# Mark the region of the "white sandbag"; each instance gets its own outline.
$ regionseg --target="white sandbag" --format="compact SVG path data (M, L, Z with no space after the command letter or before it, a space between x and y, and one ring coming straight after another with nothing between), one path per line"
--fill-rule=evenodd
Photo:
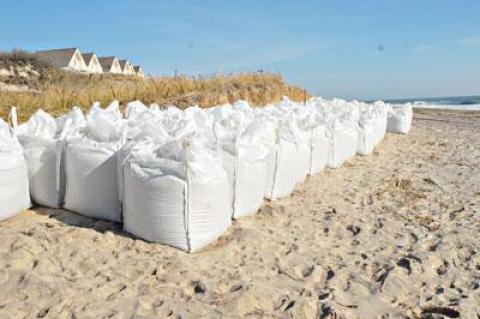
M283 130L282 126L284 113L275 105L271 104L264 107L254 109L254 116L257 122L264 126L264 131L262 135L264 142L267 148L265 181L264 194L264 198L271 199L275 199L290 195L293 191L298 176L295 164L294 165L295 158L292 151L296 149L295 141L287 134L289 130ZM286 156L288 152L290 152L290 156Z
M267 158L267 164L266 183L264 193L264 197L268 199L276 199L290 195L292 193L297 182L302 180L309 172L311 157L311 132L305 132L300 129L298 124L299 116L298 112L303 106L290 102L287 98L283 98L279 104L268 106L257 110L255 115L258 121L267 125L272 125L274 129L274 133L269 146L269 152Z
M274 144L267 157L266 174L266 180L264 193L264 197L268 199L276 199L289 196L293 191L299 176L298 171L298 167L296 161L296 156L291 156L297 152L297 148L295 143L278 139L278 142Z
M375 144L377 145L384 139L386 131L387 125L387 114L386 111L383 115L378 117L377 120L376 124L377 128L375 131L377 134L376 133Z
M360 113L357 130L358 134L357 149L356 154L364 156L369 155L372 153L377 141L379 134L378 130L380 129L377 119L376 114L372 106L368 104L364 103L359 105Z
M82 110L78 107L74 107L68 113L55 118L55 122L57 127L57 132L64 132L65 137L70 136L81 133L79 132L83 130L87 125L85 116ZM65 129L69 129L66 132Z
M17 128L18 139L22 145L28 168L30 195L33 202L38 205L55 208L59 208L63 205L65 190L64 151L65 139L69 132L74 130L75 125L83 125L81 120L78 117L78 108L61 118L62 131L58 129L57 122L52 116L40 109L26 122ZM83 117L83 112L79 114Z
M341 166L345 161L354 156L357 150L358 127L357 123L360 117L359 106L360 103L356 101L348 102L340 99L326 100L316 97L309 100L308 104L314 107L318 117L320 117L319 126L323 128L323 132L328 140L328 146L321 144L328 153L325 166L331 168L336 168Z
M390 108L388 112L388 116L387 131L394 133L406 134L410 131L412 122L413 113L413 109L411 104L406 104L404 105L395 105Z
M289 140L294 142L296 146L296 152L290 155L296 158L295 159L296 164L294 168L297 182L303 181L310 172L311 160L311 143L313 123L311 123L311 115L309 110L302 104L291 101L288 97L283 96L281 102L275 106L282 112L282 135L288 135Z
M30 201L28 179L28 171L21 146L7 123L0 119L0 220L6 219L30 207Z
M374 116L375 119L374 124L376 128L375 129L375 145L376 145L382 141L385 135L387 126L387 106L384 102L380 101L378 101L373 104Z
M296 180L298 182L303 181L310 172L312 157L312 147L311 142L312 134L311 132L299 131L297 135L296 146L296 151L295 155L297 164L295 168L296 174L297 175Z
M244 129L238 128L239 131L221 132L227 129L222 130L220 125L216 125L215 135L216 139L216 150L222 158L223 167L226 171L229 183L229 197L231 204L232 218L239 218L256 213L263 202L265 184L266 164L266 158L269 150L267 142L264 139L264 129L259 122L253 122Z
M121 221L121 210L117 171L118 167L118 153L121 143L102 143L93 141L86 138L77 138L67 142L66 147L65 169L66 171L66 188L65 203L64 207L69 210L90 217L119 222Z
M312 128L311 139L310 163L309 166L309 175L313 175L318 173L322 171L326 166L328 161L330 150L330 145L326 126L322 124L314 128Z
M264 190L266 179L266 156L261 153L252 151L240 146L237 150L236 159L234 192L233 199L233 218L237 219L246 216L256 213L262 204L264 195Z
M297 112L298 120L298 127L301 134L299 134L301 137L299 143L300 149L299 154L303 152L306 154L300 156L299 165L303 166L301 178L306 175L312 175L318 173L324 169L328 160L329 150L329 140L327 134L327 126L323 115L316 110L315 104L310 101L306 105L299 108L300 112Z
M141 101L136 100L134 101L128 102L125 109L125 116L127 120L135 120L139 118L144 112L148 110L147 106L142 103Z
M125 123L119 110L118 102L114 101L107 109L101 109L98 104L94 105L87 116L87 129L84 136L70 139L66 142L65 155L66 187L64 208L86 216L118 222L121 222L121 203L118 170L118 153L125 140Z
M288 196L292 193L297 182L305 169L303 165L299 165L298 148L298 140L295 135L290 122L285 118L278 119L265 117L259 119L265 126L270 125L274 128L274 133L267 157L266 166L266 180L264 193L264 197L268 199L276 199ZM277 112L277 110L268 110L267 108L266 112Z
M253 120L253 111L246 101L238 101L231 106L226 104L218 106L209 111L213 118L214 149L220 156L229 181L229 199L231 203L231 216L235 219L256 213L263 202L266 168L266 159L269 149L268 133L264 124Z
M157 104L153 104L149 107L145 109L139 104L135 103L133 106L129 104L130 108L126 120L125 136L127 141L140 138L138 136L142 134L151 127L156 127L162 125L161 123L164 117L164 113L160 109L160 108Z
M375 131L375 127L371 121L366 123L360 124L360 127L358 131L358 138L356 154L364 156L369 155L372 153L375 146L375 139L376 135Z
M186 251L196 251L211 243L224 233L231 222L227 190L228 186L227 176L223 169L221 160L203 146L192 143L182 143L177 141L160 146L149 139L142 142L136 142L130 153L128 161L123 165L124 187L124 230L143 239L179 248Z
M330 152L327 166L330 168L337 168L341 166L347 160L355 155L357 150L358 137L356 128L348 124L343 123L339 121L334 121L329 129Z
M327 164L327 167L332 168L338 168L347 160L355 155L357 151L358 135L358 123L360 115L359 102L348 102L338 99L334 99L330 101L320 100L315 102L318 111L322 113L325 116L327 124L327 133L329 140L329 156Z

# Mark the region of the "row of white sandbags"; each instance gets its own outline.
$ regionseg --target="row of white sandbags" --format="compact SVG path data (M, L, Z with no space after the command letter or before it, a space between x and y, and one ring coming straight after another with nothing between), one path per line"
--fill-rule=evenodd
M149 191L131 192L132 174L128 165L122 163L119 177L117 166L121 147L126 144L122 140L122 134L138 134L139 123L123 119L118 109L118 104L114 103L104 110L95 105L83 120L76 109L67 115L69 125L61 125L45 112L39 111L27 122L16 129L25 147L32 180L31 194L34 201L44 206L61 207L92 217L118 221L122 219L120 200L124 198L125 230L141 237L162 242L192 251L196 246L179 246L178 241L170 242L166 239L158 238L158 234L169 234L156 225L148 235L144 225L152 225L152 216L158 215L158 206L149 203L152 215L140 207L150 201L140 197ZM141 112L137 111L155 130L142 129L157 140L152 144L159 149L169 149L168 145L175 145L182 134L201 133L193 127L203 127L204 133L202 144L205 153L220 160L221 176L227 174L227 184L219 188L223 194L213 189L211 193L219 195L218 204L223 209L213 210L209 196L201 195L205 202L196 204L210 208L204 213L193 205L193 216L208 218L212 212L222 213L225 222L219 222L218 216L206 224L210 230L209 234L218 236L222 232L213 232L212 224L228 225L231 217L236 218L256 212L262 201L265 189L265 160L270 148L277 149L284 145L275 145L274 129L270 130L271 135L258 133L266 126L259 122L249 124L249 129L230 130L235 123L232 117L223 123L220 115L203 117L203 124L200 118L206 113L196 107L183 112L173 107L161 113L158 108L146 109ZM280 157L276 156L270 166L274 172L270 183L277 186L271 195L278 197L289 195L299 175L293 174L293 182L283 194L281 175L295 173L294 165L289 168ZM215 166L212 159L194 166L193 172L203 166L209 169ZM228 107L213 108L211 114L228 112ZM136 212L135 218L128 218L132 212L143 211L145 224ZM183 190L177 207L186 208ZM176 223L163 220L160 224L177 229ZM165 207L160 214L162 218L169 215ZM162 162L170 156L168 152L160 156ZM164 189L157 189L154 194L169 193ZM264 145L253 142L259 138L264 140ZM201 123L195 126L192 122L192 118ZM136 156L135 160L142 162L142 156ZM290 132L285 128L282 132L286 135ZM161 204L157 196L153 202ZM181 117L185 114L189 115L190 119ZM294 152L296 144L290 143ZM187 159L173 158L179 162ZM213 170L208 175L216 176ZM190 229L184 225L181 229ZM138 154L132 150L130 154ZM235 137L231 139L232 131ZM129 113L134 109L128 108ZM129 177L124 181L123 176Z
M215 150L220 151L223 164L229 178L230 201L232 205L232 216L236 218L253 213L260 207L262 196L260 192L262 184L259 180L265 165L267 172L263 195L267 198L277 198L289 195L297 182L307 175L321 171L328 161L330 167L338 167L347 159L355 154L368 155L373 151L373 147L380 142L385 133L386 121L386 105L380 102L374 105L360 104L355 106L361 110L360 119L346 111L344 121L334 118L335 130L331 130L323 120L312 119L319 114L305 107L285 100L279 105L252 110L245 102L237 102L233 106L223 105L205 111L197 108L186 109L185 114L196 119L195 123L208 128L213 120L204 115L209 113L214 115ZM174 113L177 121L183 112L172 107L167 114ZM304 112L309 117L307 121L297 114L290 114L292 110ZM298 117L303 131L293 124ZM273 117L274 125L269 121L268 117ZM159 127L170 127L163 122ZM265 153L269 154L264 164ZM197 125L186 125L191 128ZM147 108L142 106L143 112Z
M372 153L374 148L384 137L387 124L387 116L388 106L382 102L376 102L372 104L355 101L349 102L337 99L330 101L326 101L319 98L313 98L310 102L315 104L322 111L330 126L330 133L331 152L328 163L328 166L333 168L341 166L346 160L354 155L368 155ZM357 140L356 144L351 141Z
M242 101L231 105L223 105L207 110L192 108L182 111L172 107L161 113L139 106L140 112L129 106L129 114L141 114L146 112L149 116L141 116L134 126L141 127L139 135L129 138L121 168L123 179L124 224L125 230L139 237L191 251L199 249L209 243L222 234L230 224L231 219L255 213L261 205L264 196L270 198L286 196L292 192L296 182L308 173L311 147L306 140L294 140L299 134L292 123L296 118L282 121L271 114L259 114ZM161 197L168 193L168 198Z
M30 164L32 180L32 196L37 203L48 206L57 207L61 206L63 189L67 188L64 207L71 210L80 212L85 215L117 221L121 220L120 209L117 199L115 187L103 187L114 182L115 156L111 156L119 149L121 144L120 139L121 115L118 110L118 105L113 104L105 110L101 110L98 106L94 106L85 120L75 121L81 123L87 122L87 134L81 138L71 138L69 143L65 143L65 128L60 134L55 127L56 122L44 113L40 112L17 130L22 138ZM234 185L233 189L242 194L230 195L236 199L232 202L234 210L232 216L237 217L256 211L261 202L261 193L253 191L251 185L258 184L258 175L250 175L250 179L257 179L257 184L255 181L239 183L239 180L244 181L254 167L261 173L260 165L248 165L248 161L251 157L251 153L236 161L243 164L235 166L235 171L228 169L228 156L223 155L223 165L228 173L230 186ZM294 173L295 164L289 168L281 156L275 156L276 162L269 166L275 169L275 175L270 180L272 184L282 186L282 179L275 176L291 175L290 184L285 187L282 194L282 187L274 187L269 197L279 197L288 195L293 189L297 177ZM280 151L290 148L295 153L295 143L283 144L274 146ZM63 170L62 165L64 158L68 158L66 168L66 175L70 177L66 182L62 181ZM243 200L245 209L237 208ZM100 169L95 168L98 162L103 163ZM244 170L240 170L237 166L245 166ZM240 178L240 171L246 172ZM249 151L250 144L244 150ZM261 158L256 163L262 163ZM61 150L65 148L65 155ZM44 170L38 169L43 166ZM235 179L231 176L235 174ZM238 186L243 183L243 187ZM251 199L256 196L256 200ZM110 159L104 162L106 158Z
M183 112L173 107L158 115L142 106L143 112L148 112L147 123L135 124L144 128L144 137L129 142L127 159L123 161L122 170L124 188L125 230L140 237L188 250L197 250L221 235L230 223L230 216L235 218L256 212L260 206L263 197L272 198L287 196L292 192L296 183L307 175L323 168L327 161L330 148L328 129L325 123L312 121L311 127L303 132L299 127L305 126L305 120L292 103L284 100L284 105L253 110L241 103L219 106L206 111L193 107ZM341 137L353 157L357 148L357 134L352 134L350 139ZM384 111L379 127L384 128L375 137L379 142L385 131L386 115ZM355 133L355 122L351 121L351 128ZM168 198L161 198L161 194L169 194ZM261 186L264 179L265 185L263 193ZM311 110L306 113L311 115L316 113Z
M98 104L94 105L86 118L80 108L75 108L69 113L56 119L42 110L38 110L28 121L19 126L13 125L11 139L17 143L27 164L30 195L33 203L43 206L55 208L66 208L89 216L117 221L120 221L120 203L118 199L118 191L112 190L118 183L117 174L107 173L117 169L117 161L111 156L117 153L121 145L119 141L112 141L116 132L123 132L122 128L114 125L109 116L116 113L119 119L123 117L116 102L106 109L101 109ZM5 152L0 152L1 157ZM116 205L111 204L116 201Z
M271 116L282 108L297 111L305 109L284 101L286 105L262 109L256 114L245 104L236 104L235 111L242 110L245 118L257 118L257 132L253 123L248 130L230 128L245 125L245 121L232 119L223 113L231 113L228 107L219 107L206 112L197 108L191 108L183 112L174 108L161 112L157 106L149 109L136 103L127 108L127 120L123 120L116 103L104 110L95 105L84 120L74 111L56 121L43 120L53 125L38 125L39 119L32 120L16 130L22 135L27 151L29 144L40 146L35 152L42 153L42 143L28 143L29 135L34 136L33 141L39 136L49 141L41 158L27 156L33 163L30 176L33 181L32 197L34 201L47 206L58 207L62 202L62 184L66 187L64 207L88 216L118 221L122 219L120 203L123 196L126 230L146 239L154 240L189 250L194 250L218 236L229 223L230 217L239 217L256 211L261 203L263 192L269 199L289 195L298 180L323 168L322 161L328 153L334 136L334 147L342 151L342 145L337 141L343 141L347 148L356 150L356 136L348 143L348 134L343 138L339 136L342 131L338 127L347 127L348 117L334 121L338 130L327 139L327 126L307 123L312 128L302 135L307 138L298 140L299 133L295 129L296 114L285 112L287 116ZM165 153L158 151L154 153L163 161L171 156L171 146L179 142L178 135L187 132L204 135L200 142L210 160L194 164L195 169L222 167L227 174L227 185L220 188L224 193L206 187L208 193L220 195L216 210L209 196L201 196L203 202L187 196L187 181L194 181L184 174L184 189L177 202L183 210L183 227L163 219L173 206L167 203L160 211L154 203L161 203L162 193L168 193L165 189L153 191L154 196L137 199L149 193L131 191L132 181L123 181L125 162L118 175L118 154L128 134L135 135L143 130L137 121L131 121L136 117L143 118L145 122L157 127L155 147L169 151ZM181 246L178 242L156 237L159 233L168 237L169 231L162 230L160 224L174 232L179 229L187 233L180 236L186 244ZM183 143L173 160L182 163L185 169L190 166ZM193 245L188 234L201 233L200 228L189 228L195 221L205 226L203 240L195 239ZM154 201L149 206L152 214L140 213L139 208L127 209L148 202L149 198ZM262 165L266 165L267 175L264 188L261 183ZM307 114L317 116L322 108L314 106ZM275 123L273 136L269 131L267 123ZM154 172L157 168L143 167L140 171ZM161 223L151 223L155 216L163 218ZM264 152L268 148L268 161L262 161ZM214 166L213 158L220 158L221 165ZM337 152L329 160L335 164L338 158ZM66 163L65 170L67 178L64 182L62 163ZM51 196L41 196L44 190L51 190ZM207 147L205 141L214 141L216 145ZM151 227L150 237L146 235L145 227ZM193 211L186 208L192 206L190 199L195 203ZM214 113L213 119L204 115L208 113ZM41 197L51 198L42 204ZM142 162L143 158L137 155L135 160ZM191 127L201 127L201 133ZM165 139L162 143L158 143L158 137ZM198 146L192 154L200 153ZM171 144L169 148L158 144ZM192 126L192 118L198 125ZM214 169L209 175L216 176ZM145 151L135 151L141 155ZM252 160L252 155L256 155L256 160ZM193 174L197 178L203 174ZM45 127L49 133L44 135ZM213 224L220 226L215 230ZM265 119L274 117L270 122ZM256 152L251 150L256 145ZM195 193L202 194L199 189Z

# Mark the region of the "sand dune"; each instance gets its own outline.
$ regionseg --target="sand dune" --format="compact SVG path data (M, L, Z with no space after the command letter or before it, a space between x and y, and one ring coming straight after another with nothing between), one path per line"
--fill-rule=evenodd
M372 156L355 158L339 169L325 171L299 184L292 197L265 204L257 215L235 222L228 233L204 251L193 254L136 239L122 232L119 224L91 219L61 210L32 209L0 224L0 318L328 318L480 318L480 113L422 110L416 112L413 129L408 136L388 134Z

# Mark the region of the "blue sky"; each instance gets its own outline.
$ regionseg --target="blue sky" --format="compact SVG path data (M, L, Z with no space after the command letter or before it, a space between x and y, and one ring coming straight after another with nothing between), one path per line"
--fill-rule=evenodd
M480 0L407 0L295 1L211 0L197 1L189 0L166 1L159 0L49 1L17 0L3 2L0 14L0 49L24 48L28 50L75 46L84 51L94 51L101 55L118 55L144 66L147 72L153 75L172 75L175 69L184 74L211 74L215 72L225 73L263 69L282 73L288 82L301 85L313 93L327 97L362 98L391 98L480 94Z

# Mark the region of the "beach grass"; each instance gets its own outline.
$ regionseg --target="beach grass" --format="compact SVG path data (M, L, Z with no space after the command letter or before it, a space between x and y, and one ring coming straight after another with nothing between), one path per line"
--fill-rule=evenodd
M14 91L4 90L0 92L0 116L6 118L12 106L17 106L20 121L25 120L39 108L43 109L53 115L59 115L65 113L74 106L78 106L85 110L89 108L94 102L98 101L105 106L115 99L120 101L121 105L133 100L139 100L146 104L157 103L162 106L173 105L183 108L194 105L202 107L208 107L223 103L232 102L242 99L247 101L254 106L259 106L278 101L285 95L296 101L302 101L309 97L308 93L300 87L287 84L280 74L253 72L233 74L220 74L205 76L190 76L150 77L144 79L133 76L106 74L78 74L52 68L36 60L28 53L20 51L0 54L0 68L14 68L16 75L0 78L1 82L26 86L28 90ZM33 71L25 75L18 74L18 65L26 67L30 64Z

